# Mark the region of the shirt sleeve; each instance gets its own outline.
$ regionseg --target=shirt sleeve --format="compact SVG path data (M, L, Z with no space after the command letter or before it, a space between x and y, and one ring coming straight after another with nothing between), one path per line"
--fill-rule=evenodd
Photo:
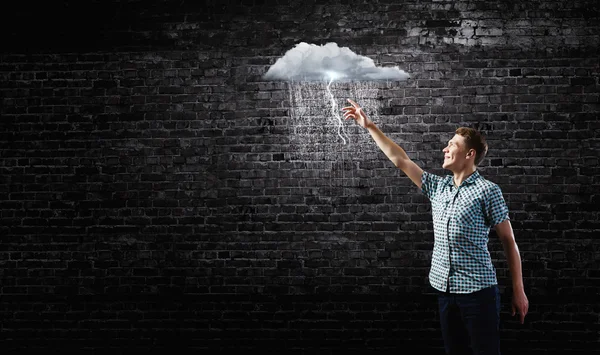
M499 186L494 184L492 188L488 192L484 202L485 216L487 222L493 227L498 224L505 220L510 219L508 213L509 211L502 194L501 190Z
M435 197L436 193L437 193L439 184L443 177L423 171L421 179L421 189L424 194L431 200Z

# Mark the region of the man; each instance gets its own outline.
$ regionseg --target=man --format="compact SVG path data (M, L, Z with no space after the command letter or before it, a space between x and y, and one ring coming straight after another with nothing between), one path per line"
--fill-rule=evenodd
M492 226L501 240L508 263L513 284L512 315L518 313L522 324L528 311L528 300L524 292L520 256L508 215L508 210L499 187L481 176L476 168L487 152L487 142L475 129L461 127L443 150L444 156L443 168L451 171L454 176L441 177L424 171L409 158L403 149L383 134L373 123L357 103L349 99L351 106L343 108L345 119L352 118L362 127L368 130L378 146L392 162L406 174L431 201L434 226L434 245L429 279L432 287L437 290L441 328L447 354L500 354L499 331L500 296L497 284L496 274L487 246L489 231Z

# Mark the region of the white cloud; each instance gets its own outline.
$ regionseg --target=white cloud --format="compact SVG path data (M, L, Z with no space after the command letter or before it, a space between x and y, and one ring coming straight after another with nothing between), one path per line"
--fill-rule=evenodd
M340 47L335 43L331 42L324 45L309 44L301 42L287 52L272 65L263 77L268 80L307 81L321 81L333 79L339 81L405 80L410 77L407 73L397 67L377 67L372 59L354 53L347 47Z

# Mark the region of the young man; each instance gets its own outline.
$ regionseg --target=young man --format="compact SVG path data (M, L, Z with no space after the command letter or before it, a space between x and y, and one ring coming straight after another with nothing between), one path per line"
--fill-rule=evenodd
M434 226L434 245L429 279L432 287L437 290L442 333L447 354L500 354L499 343L499 324L500 298L495 271L487 246L489 231L493 227L500 239L507 258L513 284L512 315L519 314L522 324L528 311L528 300L524 292L520 256L508 215L508 211L499 186L481 177L476 168L487 153L487 142L475 129L461 127L443 150L444 156L443 168L451 171L453 176L442 177L424 171L409 158L404 150L383 134L373 123L357 103L349 99L351 106L343 108L345 120L351 118L368 131L385 155L414 182L431 201Z

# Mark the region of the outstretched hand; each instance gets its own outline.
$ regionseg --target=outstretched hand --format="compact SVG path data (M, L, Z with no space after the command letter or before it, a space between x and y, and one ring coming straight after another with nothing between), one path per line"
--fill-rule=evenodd
M359 125L364 128L368 128L373 125L373 122L369 119L364 111L358 104L350 99L346 99L352 106L345 107L341 110L344 111L344 119L354 118Z

